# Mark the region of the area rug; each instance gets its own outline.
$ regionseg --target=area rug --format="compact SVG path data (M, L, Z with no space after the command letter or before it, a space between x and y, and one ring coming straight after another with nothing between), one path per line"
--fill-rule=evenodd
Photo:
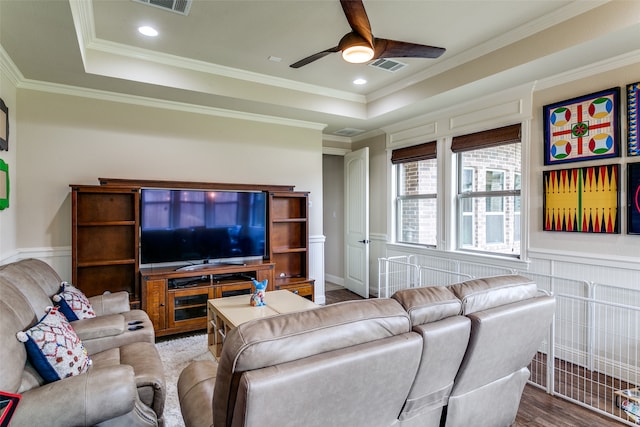
M205 333L193 334L195 335L181 336L177 338L164 339L156 343L157 348L164 366L167 392L164 413L165 427L184 427L184 423L182 417L180 409L177 391L177 383L180 372L193 360L214 360L212 355L207 348L207 336Z

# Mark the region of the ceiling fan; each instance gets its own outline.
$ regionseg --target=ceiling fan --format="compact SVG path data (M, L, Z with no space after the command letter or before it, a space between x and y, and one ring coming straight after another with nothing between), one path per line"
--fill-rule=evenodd
M307 57L290 65L293 68L299 68L332 53L341 52L344 59L348 62L361 63L380 58L410 57L419 58L437 58L445 52L444 48L379 38L373 36L367 14L363 4L362 0L340 0L343 9L352 31L343 36L338 45Z

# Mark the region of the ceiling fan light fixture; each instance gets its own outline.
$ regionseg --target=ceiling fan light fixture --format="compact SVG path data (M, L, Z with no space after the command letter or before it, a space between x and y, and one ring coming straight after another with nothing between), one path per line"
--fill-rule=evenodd
M352 63L363 63L367 62L373 58L374 54L374 50L367 45L353 45L342 50L342 56L345 61Z

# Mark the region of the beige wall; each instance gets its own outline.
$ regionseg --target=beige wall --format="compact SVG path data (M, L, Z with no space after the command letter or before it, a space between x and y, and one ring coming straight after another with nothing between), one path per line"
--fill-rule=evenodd
M9 208L0 211L0 261L14 254L16 248L17 228L17 195L18 181L16 178L16 142L18 135L18 131L16 125L16 87L2 71L2 67L0 65L0 96L9 109L9 151L0 151L0 157L4 162L8 164L9 170L10 189Z
M71 245L69 184L97 184L97 177L294 185L296 190L311 192L310 231L311 236L322 234L322 164L321 131L310 126L291 126L144 106L28 90L19 90L17 101L20 112L17 123L20 137L17 149L17 178L20 184L17 202L20 208L17 224L17 248L53 248Z
M600 255L607 258L637 256L640 237L626 234L626 164L640 159L626 157L626 85L640 80L640 64L625 67L536 92L533 97L533 110L534 114L531 128L530 167L530 203L529 207L530 223L529 245L532 250L555 253L569 252L595 256ZM620 116L621 128L621 157L589 161L567 163L557 166L544 166L543 141L543 106L549 104L603 90L617 86L621 88L621 112ZM543 194L542 171L547 170L582 167L608 164L620 164L620 182L621 186L620 201L621 235L609 235L572 232L559 232L543 231Z

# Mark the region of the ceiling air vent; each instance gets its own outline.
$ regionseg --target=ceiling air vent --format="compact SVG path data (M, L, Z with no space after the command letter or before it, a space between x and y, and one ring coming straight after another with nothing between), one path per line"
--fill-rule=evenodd
M363 132L364 132L364 130L352 128L344 128L335 132L334 133L334 134L340 136L349 137L354 136Z
M397 61L386 59L379 59L369 64L369 66L391 72L395 72L407 66L408 65Z
M157 7L184 15L188 15L192 1L193 0L133 0L133 1Z

